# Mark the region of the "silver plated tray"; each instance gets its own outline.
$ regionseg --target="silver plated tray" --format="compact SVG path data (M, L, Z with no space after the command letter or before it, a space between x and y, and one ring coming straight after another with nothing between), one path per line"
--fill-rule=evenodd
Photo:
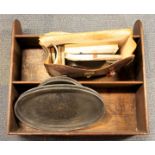
M14 110L17 117L20 121L30 127L42 130L55 131L69 131L84 128L99 120L103 116L104 112L104 105L102 99L98 93L92 89L83 86L76 81L70 78L66 77L56 77L44 82L37 87L29 90L23 93L18 99L15 104Z

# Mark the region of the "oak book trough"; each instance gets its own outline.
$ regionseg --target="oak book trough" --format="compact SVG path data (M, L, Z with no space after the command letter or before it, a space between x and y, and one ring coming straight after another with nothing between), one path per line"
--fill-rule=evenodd
M144 50L144 40L143 29L141 21L136 21L133 28L134 35L133 37L136 43L137 43L137 47L134 53L135 57L134 61L128 65L121 68L116 74L112 75L103 76L86 79L87 78L80 78L76 79L80 83L85 86L89 87L93 89L100 94L104 101L105 111L104 118L90 126L78 130L70 131L47 131L39 129L32 128L22 123L17 119L15 115L14 108L15 103L20 95L26 91L39 85L43 81L50 78L43 64L42 49L39 43L39 35L25 34L22 33L21 25L19 21L15 20L13 24L12 37L11 56L10 79L9 91L8 114L7 127L9 135L66 135L90 135L139 135L148 134L148 116L147 111L146 88L145 73Z

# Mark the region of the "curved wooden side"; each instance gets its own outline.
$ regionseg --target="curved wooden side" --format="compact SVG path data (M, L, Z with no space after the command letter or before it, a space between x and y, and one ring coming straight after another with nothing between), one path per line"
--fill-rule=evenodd
M144 31L142 23L140 20L137 20L134 25L134 30L133 28L134 34L134 35L138 35L140 36L139 45L140 43L139 49L140 47L139 51L141 55L141 65L142 69L141 74L143 82L143 84L139 89L136 94L137 106L136 104L137 108L137 125L139 129L139 130L143 131L147 133L149 133L149 129L148 112L147 104L146 87L146 77L145 72L146 74L145 65L145 61L144 56L145 58L144 49Z
M11 41L10 62L10 72L9 89L8 106L7 124L7 130L8 134L12 129L18 128L17 127L13 110L14 109L13 106L13 102L16 97L17 97L17 93L13 86L12 82L17 76L18 68L14 65L14 61L16 64L19 60L19 56L22 56L21 55L20 50L16 50L20 48L16 46L18 46L15 39L15 35L18 34L22 34L22 30L20 22L18 20L14 20L12 28L12 36ZM14 54L17 53L18 53L18 54ZM18 55L18 57L16 56L17 55Z

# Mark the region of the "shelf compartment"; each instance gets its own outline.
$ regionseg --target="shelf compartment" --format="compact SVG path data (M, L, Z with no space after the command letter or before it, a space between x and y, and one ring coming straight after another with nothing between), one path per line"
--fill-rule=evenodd
M43 81L50 77L49 76L44 66L44 64L43 49L40 47L38 39L39 39L39 35L21 34L15 35L14 42L14 67L15 72L13 76L13 80L20 81L20 80L24 81L36 81L40 80ZM141 41L140 43L139 35L135 35L135 41L137 42L137 48L135 51L135 57L134 62L127 66L125 66L118 71L115 75L111 76L107 75L108 76L95 77L97 78L83 79L81 78L76 80L83 81L134 81L138 81L142 80L143 82L142 72L142 68L136 66L141 66L142 62L142 56L143 55L139 54L141 49L139 48Z
M145 118L141 117L140 119L139 115L141 114L141 110L139 106L140 103L143 98L141 99L138 97L141 92L143 86L141 85L134 85L126 87L122 86L114 87L113 88L106 86L102 87L94 86L96 85L90 87L92 88L98 92L103 99L103 101L105 105L105 115L99 121L92 125L80 130L77 130L69 132L57 132L43 131L31 128L31 127L26 126L18 121L14 116L14 128L9 132L15 133L29 135L30 133L34 135L42 134L59 135L59 134L66 135L74 135L78 134L85 135L97 135L114 134L118 135L121 133L125 135L131 134L132 133L136 134L143 133L143 134L147 132L145 125L141 125L141 123L146 123L145 121L141 122L141 120L145 120ZM23 85L19 84L15 84L14 83L13 88L16 93L16 97L13 99L12 104L12 109L14 106L14 104L20 94L29 89L35 87L34 85Z

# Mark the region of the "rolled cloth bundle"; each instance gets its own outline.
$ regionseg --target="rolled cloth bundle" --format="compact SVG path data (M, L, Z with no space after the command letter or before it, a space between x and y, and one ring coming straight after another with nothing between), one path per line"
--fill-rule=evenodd
M135 51L136 47L136 43L133 39L133 33L131 29L120 29L116 30L109 30L93 32L68 33L66 32L51 32L40 36L39 40L40 45L42 46L46 54L45 66L48 72L51 76L62 75L67 75L71 77L89 77L94 76L105 75L112 70L117 71L118 69L132 61L134 58L133 52ZM90 64L90 60L91 62L92 68L87 65L78 65L82 62L81 64ZM96 65L96 61L99 65Z

